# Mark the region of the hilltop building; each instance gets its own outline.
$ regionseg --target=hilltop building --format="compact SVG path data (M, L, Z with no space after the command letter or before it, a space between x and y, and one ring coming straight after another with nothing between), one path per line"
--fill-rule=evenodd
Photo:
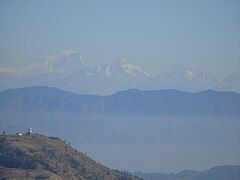
M32 133L32 128L29 128L27 134L28 135L32 134L33 132Z

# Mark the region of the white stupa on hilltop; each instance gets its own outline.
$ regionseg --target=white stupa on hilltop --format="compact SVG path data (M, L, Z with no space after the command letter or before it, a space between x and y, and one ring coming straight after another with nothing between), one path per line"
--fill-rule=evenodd
M32 134L33 132L32 133L32 128L29 128L27 134L28 135Z

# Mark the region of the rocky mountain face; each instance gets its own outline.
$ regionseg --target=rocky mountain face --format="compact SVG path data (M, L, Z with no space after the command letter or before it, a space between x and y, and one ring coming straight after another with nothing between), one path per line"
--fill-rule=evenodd
M125 179L123 180L132 179L141 179L131 175L121 173L118 171L114 171L93 160L87 156L73 148L69 145L70 143L54 137L49 137L41 135L33 134L28 135L25 134L21 135L0 135L0 179L70 179L90 179L94 180L101 179L111 180L115 179L118 180Z
M230 75L223 79L219 79L212 74L206 71L199 71L180 64L173 66L171 70L156 77L154 77L145 72L141 69L126 62L126 60L117 60L104 65L94 66L88 64L80 55L77 51L71 50L54 55L42 57L30 64L20 68L0 67L0 78L1 84L0 89L3 90L8 88L12 88L38 85L51 86L81 94L90 94L107 95L115 93L118 91L132 88L147 89L154 89L158 90L163 89L174 89L192 92L200 91L209 89L225 91L231 91L240 92L240 80L239 75Z

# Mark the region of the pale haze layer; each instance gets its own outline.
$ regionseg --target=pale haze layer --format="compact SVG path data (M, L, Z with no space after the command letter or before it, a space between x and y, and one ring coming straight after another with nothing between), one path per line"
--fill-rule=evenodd
M224 76L228 74L239 74L240 70L240 1L229 0L207 1L92 1L51 1L0 1L0 66L22 66L31 62L40 56L54 54L69 49L78 49L83 57L87 59L90 64L102 64L122 57L127 58L130 63L137 65L153 75L157 75L169 69L173 64L180 63L186 64L198 69L203 69L213 72L219 76Z

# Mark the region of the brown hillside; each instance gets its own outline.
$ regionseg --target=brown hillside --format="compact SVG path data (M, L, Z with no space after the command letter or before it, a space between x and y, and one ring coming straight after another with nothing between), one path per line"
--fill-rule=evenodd
M113 179L138 179L138 178L115 171L112 170L96 162L82 153L79 152L67 144L59 138L42 136L43 135L31 134L33 135L13 136L0 136L0 179L61 179L104 179L108 180Z

